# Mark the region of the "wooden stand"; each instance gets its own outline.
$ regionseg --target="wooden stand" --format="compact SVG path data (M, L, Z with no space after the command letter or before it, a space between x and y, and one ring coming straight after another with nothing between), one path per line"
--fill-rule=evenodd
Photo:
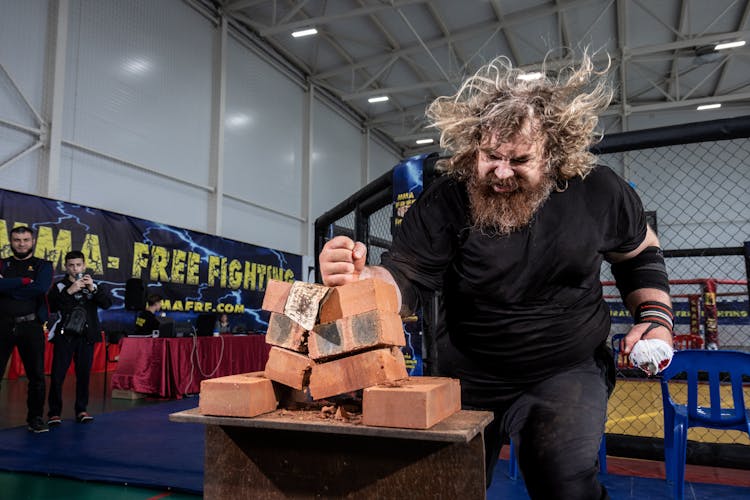
M215 417L200 415L197 408L171 414L170 421L206 424L206 440L204 482L204 499L351 498L363 499L420 498L445 498L484 499L486 494L483 431L493 418L490 412L460 411L427 430L419 430L373 427L323 419L300 418L299 413L278 411L252 418Z

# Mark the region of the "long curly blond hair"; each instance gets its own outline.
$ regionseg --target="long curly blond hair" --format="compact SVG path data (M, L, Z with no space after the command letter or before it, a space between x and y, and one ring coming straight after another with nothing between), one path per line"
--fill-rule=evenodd
M604 77L610 65L598 72L585 50L578 64L565 66L552 76L543 63L541 78L533 80L521 78L524 72L513 67L509 59L502 56L491 61L466 80L454 95L437 97L425 112L433 127L440 129L440 146L452 153L452 157L439 163L439 168L463 178L470 176L475 167L478 148L483 136L490 134L493 141L505 142L526 130L541 134L545 141L545 159L551 175L559 182L578 176L585 177L595 165L596 157L588 151L589 147L600 139L602 135L595 132L599 113L609 105L614 91Z

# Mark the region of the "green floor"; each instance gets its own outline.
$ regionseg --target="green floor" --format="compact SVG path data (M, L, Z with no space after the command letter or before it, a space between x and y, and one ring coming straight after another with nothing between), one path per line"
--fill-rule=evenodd
M90 482L31 474L12 473L0 471L0 495L3 499L12 500L85 500L135 500L156 499L183 500L194 500L201 496L177 492L155 490L125 485L118 485Z
M0 500L140 500L144 499L195 500L201 496L185 493L150 489L126 485L91 482L26 473L15 473L0 471ZM111 398L110 373L106 380L103 373L95 373L91 376L89 413L95 416L102 413L126 410L144 405L158 404L164 400L152 399L116 399ZM26 412L26 379L16 380L1 379L0 387L0 428L7 428L25 426ZM75 376L67 376L63 388L63 396L66 406L63 411L63 419L72 422L74 418L72 404L75 398ZM90 425L98 425L95 419Z

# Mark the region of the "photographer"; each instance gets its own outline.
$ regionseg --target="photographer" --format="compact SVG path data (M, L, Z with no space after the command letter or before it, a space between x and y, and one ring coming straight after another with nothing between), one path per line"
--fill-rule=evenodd
M111 299L106 292L95 284L90 274L85 274L86 266L83 253L79 251L71 251L65 255L65 267L67 274L63 279L54 284L48 295L51 310L60 312L61 318L56 332L50 342L54 343L52 369L49 397L48 426L55 426L61 424L62 402L62 388L66 373L73 359L75 363L76 385L75 415L78 423L89 423L94 419L87 413L90 373L93 358L94 344L101 341L101 336L97 308L108 309L111 305Z

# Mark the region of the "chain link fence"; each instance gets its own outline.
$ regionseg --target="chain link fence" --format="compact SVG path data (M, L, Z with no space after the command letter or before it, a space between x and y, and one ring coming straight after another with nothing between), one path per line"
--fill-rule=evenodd
M610 167L631 183L640 196L665 253L676 317L675 334L690 340L696 348L734 349L750 352L750 316L745 243L750 239L750 140L750 118L738 118L608 136L596 149L601 164ZM368 246L368 263L376 265L390 244L393 212L390 174L386 174L316 221L316 255L328 238L339 234L354 235ZM663 433L662 401L658 380L630 367L627 359L620 358L617 387L610 400L607 428L609 449L613 436L619 436L661 440ZM612 311L612 336L626 333L632 324L632 319L620 300L608 265L604 265L601 276L605 297ZM705 443L730 443L734 445L750 445L749 436L738 431L717 431L705 429L690 429L688 439ZM638 457L621 446L618 454ZM750 400L750 388L745 386L746 400ZM632 440L623 447L635 446ZM731 402L731 391L725 397Z
M744 245L750 238L750 142L745 137L726 140L679 144L600 155L600 162L613 168L634 186L651 218L665 253L675 314L675 336L688 342L685 347L750 351L750 315ZM630 368L628 360L621 357L618 361L618 383L609 404L607 433L630 436L662 437L663 421L661 394L658 379L649 379L639 370ZM691 441L703 443L728 443L750 445L747 433L691 428L688 436ZM603 289L611 309L624 316L613 315L612 335L628 332L632 319L624 310L614 285ZM602 281L610 284L612 279L608 266L603 266ZM685 388L677 388L679 402L686 403ZM727 390L721 399L731 406L732 392ZM750 395L750 389L745 387L746 400Z

